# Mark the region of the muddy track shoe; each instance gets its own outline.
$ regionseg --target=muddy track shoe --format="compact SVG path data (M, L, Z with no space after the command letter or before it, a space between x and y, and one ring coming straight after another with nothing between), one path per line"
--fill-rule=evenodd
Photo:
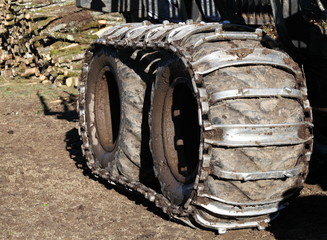
M120 184L130 190L139 192L170 216L192 226L214 229L223 234L228 229L255 227L262 230L278 211L282 209L290 198L297 195L302 187L307 173L312 145L311 129L312 125L311 109L307 99L306 86L300 70L290 57L283 52L268 48L269 43L259 30L251 31L231 25L223 25L215 23L195 23L176 24L166 23L156 25L145 23L124 24L112 28L92 44L87 53L81 79L79 111L80 117L80 133L83 140L83 149L89 166L95 174L115 184ZM160 184L161 191L153 189L139 181L134 166L141 172L138 162L143 158L139 150L133 158L127 157L133 164L133 170L121 170L122 160L117 154L103 165L103 154L97 154L94 144L100 137L100 128L96 126L96 121L89 122L88 112L94 109L94 105L88 105L88 87L94 59L99 48L113 48L118 53L115 61L119 61L119 53L124 51L137 52L146 52L144 59L156 53L160 56L143 69L156 74L151 95L152 100L149 121L151 136L150 141L155 175ZM142 84L132 86L129 91L147 94L139 73L135 81ZM116 142L124 153L131 145L136 150L142 143L135 141L121 143ZM130 121L133 116L124 115L122 106L119 113L121 121ZM128 126L130 132L139 133L141 128L136 124ZM116 75L117 84L128 85L124 83L125 79L121 73ZM136 102L137 113L143 108L142 100ZM121 123L116 139L125 133ZM129 73L137 72L136 68L125 68ZM115 118L113 113L106 118Z

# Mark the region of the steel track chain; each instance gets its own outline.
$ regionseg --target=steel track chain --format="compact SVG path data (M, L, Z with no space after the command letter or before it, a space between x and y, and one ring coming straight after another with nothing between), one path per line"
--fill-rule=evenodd
M199 165L199 169L191 196L183 206L172 205L166 197L141 183L133 181L121 175L112 175L97 164L92 153L87 135L83 97L85 93L85 85L87 78L90 63L92 59L94 48L101 46L110 46L117 49L128 48L136 50L153 51L167 51L178 56L189 69L192 80L194 92L198 95L199 115L199 122L202 127L206 129L206 119L208 119L208 98L203 86L201 70L195 69L196 64L192 63L192 49L186 49L183 47L185 39L200 32L213 31L212 35L206 35L192 46L200 46L203 42L214 41L251 40L262 41L263 37L262 31L258 28L255 32L241 31L229 31L223 30L223 25L216 23L196 23L188 22L181 24L174 24L166 22L162 24L154 25L146 21L142 23L123 24L112 28L105 33L91 44L86 53L81 75L80 86L79 110L80 122L79 132L83 142L82 149L83 153L87 160L87 164L94 174L108 181L110 184L122 186L128 190L139 193L172 218L179 220L192 227L196 228L190 220L189 216L196 213L196 207L192 204L199 195L200 197L203 189L203 183L212 171L209 167L210 155L210 144L202 142L200 148ZM302 103L306 118L306 122L311 123L312 119L311 108L307 99L307 93L301 70L295 66L288 65L294 61L289 57L284 59L284 62L276 62L275 65L281 67L291 69L299 83L299 90L303 96ZM261 230L264 229L270 219L268 218L239 224L224 225L220 227L212 227L220 233L224 233L227 229L249 227L256 227ZM308 163L312 149L311 138L306 141L307 147L304 154ZM298 181L300 189L307 172L307 167L306 165L302 175L302 180ZM226 66L238 66L243 63L234 62L226 62ZM266 64L264 60L255 62L252 58L253 63Z

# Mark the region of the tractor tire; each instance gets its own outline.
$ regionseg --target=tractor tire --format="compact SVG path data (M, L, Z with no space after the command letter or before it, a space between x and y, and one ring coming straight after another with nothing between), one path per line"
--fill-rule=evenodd
M190 68L173 55L163 59L159 65L152 95L151 125L151 148L153 156L155 173L160 183L162 192L171 202L180 206L191 203L196 208L193 218L202 226L219 226L224 232L224 224L240 223L252 220L257 221L269 219L269 215L283 208L283 203L289 198L298 194L306 176L308 165L305 159L305 154L311 146L305 144L308 134L295 126L301 125L305 126L306 118L304 111L303 100L298 97L272 94L243 97L241 91L252 91L269 92L277 90L290 91L301 88L298 80L294 74L273 64L249 64L223 67L202 75L202 87L208 100L203 103L200 95L195 93ZM222 51L242 57L248 55L246 51L233 50L234 46L248 48L249 53L263 48L257 41L227 41L204 44L193 52L193 63L214 51ZM294 142L278 137L284 131L292 131ZM203 108L207 104L207 119L198 119L199 109ZM264 134L272 136L272 143L262 141ZM226 94L234 91L234 97L216 97L221 93ZM239 133L242 128L249 129L245 136ZM269 131L275 127L283 129L285 123L285 130ZM204 153L209 160L204 167ZM265 54L270 54L270 50L261 50ZM252 139L248 141L241 140L243 137ZM205 126L213 126L208 131ZM265 134L259 129L267 129ZM196 178L197 173L201 180Z
M192 87L189 74L186 68L180 67L184 65L178 58L173 57L162 61L163 65L159 65L157 73L157 78L154 86L152 98L152 110L150 115L151 137L151 147L154 163L154 169L157 177L161 185L161 192L173 203L179 205L185 201L189 196L191 192L197 171L198 159L198 152L200 141L200 129L198 121L197 102L192 91Z
M175 24L169 23L154 25L146 23L124 24L114 27L91 45L85 56L81 80L79 108L80 120L80 131L83 142L83 151L92 172L113 184L117 184L131 191L138 192L174 219L179 220L190 226L214 229L221 233L231 229L255 227L262 230L285 207L289 200L300 192L307 174L312 147L312 117L310 104L307 99L306 86L301 70L288 55L275 48L275 44L263 35L261 30L244 29L234 25L224 25L213 23L195 23ZM144 160L142 153L146 153L148 160Z
M80 90L80 116L81 134L86 155L89 165L97 164L90 169L100 168L108 170L110 174L116 176L121 175L138 182L140 175L141 134L142 116L142 111L144 99L145 85L139 76L131 69L121 62L116 51L108 47L103 46L97 48L87 54L93 54L86 72L82 73L82 80Z

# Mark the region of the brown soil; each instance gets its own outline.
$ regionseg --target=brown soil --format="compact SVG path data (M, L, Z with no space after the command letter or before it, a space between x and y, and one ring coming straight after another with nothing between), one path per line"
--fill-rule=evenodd
M87 168L81 153L80 142L77 129L77 115L74 109L74 101L75 97L64 89L53 88L31 83L12 84L0 82L0 239L186 239L223 239L227 240L238 239L327 239L327 209L326 178L321 169L314 171L316 176L311 177L300 197L296 198L288 208L264 231L250 229L229 231L224 235L220 236L211 231L195 230L171 220L153 205L142 198L110 185L94 177Z

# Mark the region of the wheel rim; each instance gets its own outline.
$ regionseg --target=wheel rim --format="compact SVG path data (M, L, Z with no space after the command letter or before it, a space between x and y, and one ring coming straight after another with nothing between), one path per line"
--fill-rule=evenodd
M119 134L120 122L120 104L119 91L118 86L116 80L109 67L105 66L100 72L99 77L96 82L95 91L95 120L97 137L101 145L106 151L110 152L114 150L117 140Z
M200 139L200 130L198 122L197 109L197 102L189 85L187 84L189 80L185 78L177 78L170 86L165 96L165 100L164 100L162 124L164 152L168 167L176 180L181 183L186 184L193 182L195 178L199 161L198 154Z

